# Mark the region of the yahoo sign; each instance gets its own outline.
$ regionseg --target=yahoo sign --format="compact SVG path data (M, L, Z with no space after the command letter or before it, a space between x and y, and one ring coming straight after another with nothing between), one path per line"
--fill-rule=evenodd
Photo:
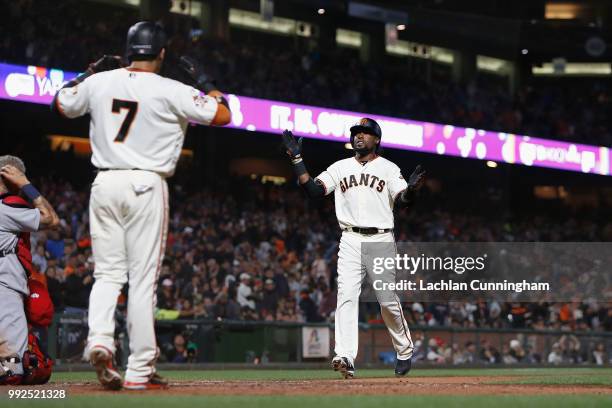
M383 146L396 149L425 152L435 154L565 170L577 172L606 175L612 174L612 151L606 147L570 143L507 133L460 127L361 113L294 104L233 95L227 95L232 113L231 127L252 131L278 133L285 129L291 129L296 135L330 141L345 142L349 141L349 127L362 117L367 116L379 121L383 132ZM39 67L0 64L0 99L49 104L56 91L64 82L76 77L76 73Z

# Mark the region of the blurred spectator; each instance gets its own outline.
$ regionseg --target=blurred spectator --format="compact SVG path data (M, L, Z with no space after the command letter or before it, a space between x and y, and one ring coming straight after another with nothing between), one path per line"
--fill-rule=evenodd
M592 361L597 365L604 365L608 363L609 363L607 355L605 348L605 344L600 342L601 343L597 343L595 350L593 350L592 355Z
M65 295L64 302L66 306L65 311L68 313L84 313L88 307L89 303L89 296L93 283L93 276L92 271L87 269L84 265L79 265L74 272L66 278L64 285L64 293Z
M43 245L38 245L36 246L36 250L32 255L32 263L37 266L38 270L42 272L44 274L47 269L47 258L49 255L45 253L45 249Z
M428 342L428 347L426 356L426 360L429 362L441 364L446 362L444 351L442 348L442 342L435 338L430 338Z
M62 310L64 305L63 286L61 281L57 277L56 267L52 266L46 269L47 285L48 290L56 311Z
M250 285L251 283L251 276L247 273L241 273L240 276L240 283L237 290L237 300L239 304L242 308L247 308L251 310L255 310L255 303L253 295L253 291Z
M562 347L558 344L560 343L554 343L552 347L552 351L550 352L548 356L547 361L549 364L554 364L556 365L564 363Z
M188 353L186 345L186 340L182 334L177 334L173 340L173 348L169 354L168 361L172 363L186 363L188 360Z
M500 352L494 347L491 344L488 340L482 340L481 344L480 353L480 360L485 363L492 364L501 363L502 359Z
M306 322L320 322L324 320L319 314L315 303L309 294L308 290L302 290L300 293L300 299L299 306L302 313Z
M265 282L264 291L260 306L261 313L266 316L270 315L275 316L276 314L278 303L279 294L276 290L276 286L273 279L268 278Z
M221 292L215 300L214 317L218 319L239 320L241 316L240 306L237 302L232 299L228 298L228 294Z
M161 288L161 292L158 293L157 300L157 306L161 309L174 309L176 305L175 292L173 281L169 278L165 278L162 282Z
M510 341L510 345L508 354L509 356L512 360L512 362L520 362L526 357L526 353L520 340L514 339Z

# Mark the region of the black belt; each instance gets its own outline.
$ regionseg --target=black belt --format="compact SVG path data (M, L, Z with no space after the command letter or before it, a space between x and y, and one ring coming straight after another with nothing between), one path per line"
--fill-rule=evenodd
M14 248L6 250L0 250L0 258L4 257L8 255L14 254L16 253L16 249Z
M392 231L391 227L386 229L381 229L373 227L347 227L342 229L345 231L359 233L365 235L372 235L382 233L387 233Z
M101 172L107 171L122 170L138 170L147 171L142 169L136 168L100 168L97 170Z

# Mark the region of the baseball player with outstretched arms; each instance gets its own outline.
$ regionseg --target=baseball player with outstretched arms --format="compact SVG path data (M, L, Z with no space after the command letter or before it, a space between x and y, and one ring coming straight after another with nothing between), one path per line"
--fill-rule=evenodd
M341 372L344 378L352 378L355 372L354 363L358 350L358 305L362 282L366 273L371 274L372 265L364 265L362 261L362 243L382 243L387 248L388 256L395 256L395 245L393 233L394 222L393 211L395 205L409 206L424 180L424 173L418 165L406 183L398 166L377 154L382 136L380 126L373 119L365 118L350 128L350 141L355 152L355 156L335 162L314 179L307 172L301 153L301 138L297 142L290 131L283 132L283 142L301 186L311 198L322 197L334 192L336 214L342 233L339 249L338 268L338 286L337 307L335 315L335 356L332 361L333 370ZM409 373L414 345L396 293L381 295L377 292L383 318L397 354L395 373L398 377Z
M93 165L98 168L98 174L92 185L89 210L93 254L95 263L94 284L90 295L88 340L85 353L96 370L100 384L109 389L147 390L167 387L167 381L156 373L155 364L159 352L154 332L154 310L156 302L156 286L165 250L168 221L168 191L165 179L174 173L189 121L210 125L227 125L232 118L227 101L195 63L185 56L181 60L181 66L193 80L191 86L159 75L165 55L166 36L161 26L151 22L139 22L130 28L127 35L127 56L130 66L120 67L120 57L106 56L90 66L86 72L57 91L51 108L69 119L90 113L90 136ZM113 364L116 301L122 287L129 281L127 322L130 352L124 382Z
M28 278L33 271L30 243L30 232L57 227L60 221L53 208L29 181L25 175L25 166L22 160L14 156L0 156L0 297L1 301L0 314L0 385L35 384L45 383L50 379L53 362L40 351L36 337L29 331L29 325L48 326L52 320L53 307L45 287L37 288L38 282ZM45 300L44 310L35 310L35 304Z

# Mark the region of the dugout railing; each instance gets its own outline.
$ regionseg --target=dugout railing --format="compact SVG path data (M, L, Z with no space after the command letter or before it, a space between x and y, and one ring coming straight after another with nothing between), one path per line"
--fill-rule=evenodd
M546 365L550 364L569 365L612 365L612 332L516 329L470 328L429 326L411 326L410 330L415 344L415 364L432 365ZM221 320L158 320L155 325L162 356L160 362L172 362L174 336L181 333L187 341L188 353L187 361L191 363L227 364L325 363L333 353L333 323L311 323ZM56 314L52 327L42 337L50 354L58 365L81 363L87 334L87 318L85 314L64 314ZM384 324L360 324L360 351L357 364L372 366L392 363L394 355L392 346ZM119 317L116 332L116 342L119 360L125 363L127 359L128 339L124 321ZM552 364L548 361L552 352L559 356Z

